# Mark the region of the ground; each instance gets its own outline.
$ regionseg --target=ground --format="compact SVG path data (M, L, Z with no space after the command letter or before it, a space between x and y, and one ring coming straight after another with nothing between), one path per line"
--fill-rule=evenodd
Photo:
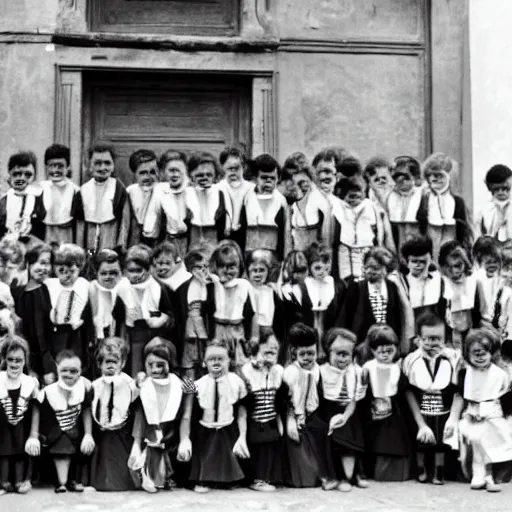
M87 491L83 494L54 494L52 489L34 489L27 495L6 495L0 498L0 511L5 512L107 512L156 512L174 511L199 512L233 511L256 512L321 512L325 511L350 512L376 511L383 512L426 511L450 512L479 510L483 512L500 511L511 511L512 484L504 485L501 494L491 494L484 491L471 491L468 484L449 483L441 487L410 482L404 483L372 483L371 488L364 490L356 489L347 494L337 491L325 492L319 489L285 489L272 493L259 493L246 489L227 491L213 491L208 494L199 495L187 490L165 491L152 495L143 492L101 493Z

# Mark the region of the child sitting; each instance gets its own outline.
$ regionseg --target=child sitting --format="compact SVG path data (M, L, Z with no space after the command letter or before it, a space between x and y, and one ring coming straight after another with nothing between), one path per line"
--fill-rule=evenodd
M175 242L165 241L155 247L152 253L151 259L152 263L152 272L155 278L165 284L174 292L185 282L190 279L192 275L187 269L180 254L178 245Z

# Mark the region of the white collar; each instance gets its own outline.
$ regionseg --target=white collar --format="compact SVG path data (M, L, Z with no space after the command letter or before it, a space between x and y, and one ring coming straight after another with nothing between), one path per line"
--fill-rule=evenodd
M175 420L181 404L183 394L182 381L174 374L169 374L170 388L166 406L161 417L159 417L157 393L153 379L149 378L144 381L140 389L140 397L143 407L147 423L150 425L159 425L162 423Z

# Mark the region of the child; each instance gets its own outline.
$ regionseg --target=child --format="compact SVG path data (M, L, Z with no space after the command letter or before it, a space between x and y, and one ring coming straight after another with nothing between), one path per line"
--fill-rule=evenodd
M235 367L240 367L248 361L249 354L248 343L258 339L259 333L258 318L254 294L251 284L246 280L240 277L243 273L243 259L239 248L233 241L225 241L219 245L212 255L210 262L212 272L219 278L215 282L215 312L214 316L215 328L215 339L226 340L233 355L233 363Z
M186 204L191 213L189 247L198 243L207 242L215 245L226 237L231 225L230 218L232 218L231 203L227 201L225 194L215 183L219 176L220 172L217 161L211 153L203 152L192 155L188 162L188 170L190 178L194 186L187 189Z
M128 186L126 189L131 207L132 216L131 229L129 243L129 247L139 243L143 243L149 246L153 246L157 237L155 233L147 233L144 228L149 207L158 179L158 174L157 159L154 152L146 149L140 149L131 154L129 160L129 166L134 176L136 182Z
M90 381L81 376L82 367L80 359L73 351L65 349L60 352L56 358L58 381L44 388L44 396L41 407L41 432L43 436L43 444L52 458L56 469L58 483L55 488L55 493L63 493L68 490L72 492L83 492L82 471L84 461L82 455L89 456L94 451L95 443L92 434L92 418L90 406L92 395L92 389Z
M462 411L462 418L458 424L462 442L467 444L472 456L472 470L471 489L485 489L489 492L498 492L502 489L493 480L493 464L512 460L512 435L504 415L500 399L510 391L510 379L506 372L493 363L498 352L500 343L499 338L493 330L483 329L472 329L467 336L464 351L465 368L459 371L458 386L459 394L453 402L450 422L446 424L446 435L452 434L455 430ZM461 463L464 468L467 464L467 452L461 447Z
M385 212L377 207L375 203L364 197L366 186L364 181L360 176L356 175L350 178L343 179L340 183L340 191L342 202L341 207L333 211L333 252L334 256L332 272L336 279L352 278L359 281L363 275L363 254L370 248L376 246L385 246L395 253L389 221Z
M417 214L420 204L422 196L422 189L415 186L415 179L420 173L419 163L413 159L406 161L402 159L395 164L392 170L392 177L395 184L394 188L389 194L386 200L385 206L389 216L395 244L399 250L405 242L411 238L420 234L417 219Z
M192 444L192 465L189 479L195 483L194 492L207 493L212 485L229 485L241 480L245 477L237 458L248 459L250 455L247 444L247 411L242 402L247 394L244 382L238 375L229 371L230 360L228 346L225 342L214 340L206 348L204 360L208 374L196 381L196 408L200 418L198 425L194 425Z
M504 249L501 254L502 265L501 274L501 284L496 295L496 300L492 309L493 312L492 325L500 334L502 344L510 343L512 336L512 250L508 249ZM510 348L512 349L512 344Z
M265 249L271 251L278 261L283 261L289 245L287 241L288 208L286 200L282 194L275 188L280 178L281 170L276 160L267 154L262 154L250 162L256 181L256 186L246 194L240 216L243 243L242 250L248 252L257 249Z
M96 445L91 465L91 484L97 491L119 491L132 490L136 487L128 468L128 461L132 444L132 403L138 395L138 390L133 379L122 371L127 359L129 348L126 341L120 338L109 338L100 344L96 357L96 362L102 375L92 383L93 394L92 405L92 415L94 422L94 437Z
M413 183L414 187L419 189L423 189L425 184L424 184L421 171L421 166L417 159L411 156L403 155L404 156L399 156L394 159L393 168L399 168L406 167L410 173Z
M287 396L287 388L283 383L283 367L277 364L279 349L279 344L271 329L267 327L260 327L260 344L251 346L252 352L251 360L242 367L241 374L247 386L248 394L247 404L248 414L247 439L249 451L251 455L250 464L250 476L253 480L250 489L266 492L276 490L275 484L282 483L283 478L281 454L282 450L281 437L283 433L282 414L286 406Z
M0 280L1 282L10 286L14 283L20 286L26 284L28 280L28 276L24 264L26 249L24 245L11 235L7 235L0 240Z
M373 157L367 162L363 172L363 176L369 186L368 198L373 201L383 206L386 204L388 195L390 194L393 189L393 181L390 170L390 165L388 161L381 157Z
M154 277L158 279L165 284L174 292L185 282L190 279L192 275L187 269L180 254L179 248L176 242L164 241L155 248L152 253L152 269Z
M177 460L188 461L191 455L190 430L190 418L192 407L193 385L182 382L173 372L176 365L176 353L174 347L170 342L157 337L150 341L144 349L144 359L146 378L141 385L139 398L137 402L133 431L133 445L128 466L134 470L142 470L142 488L148 492L155 492L162 488L170 489L175 488L173 463Z
M444 276L444 291L441 302L441 311L448 327L447 340L453 347L462 349L464 339L469 329L479 327L486 310L486 305L482 287L472 269L467 253L457 241L452 241L444 244L441 248L439 258L439 263Z
M419 482L424 483L430 481L436 485L443 485L444 479L445 453L449 450L449 446L444 443L444 429L449 417L454 395L456 390L454 383L459 357L456 353L449 353L445 348L446 329L443 321L432 313L426 312L417 320L417 327L419 348L404 359L402 368L405 376L408 380L409 387L406 393L406 398L418 429L417 435L416 458Z
M0 198L0 238L7 234L12 234L25 245L34 237L44 240L44 226L43 222L46 212L40 191L32 185L35 180L37 165L36 157L33 152L20 152L10 156L8 164L9 182L10 187L7 193Z
M30 476L26 480L28 460L26 454L32 457L40 456L39 427L39 388L37 380L27 374L28 370L29 347L24 339L15 335L8 335L3 337L0 347L0 359L1 363L0 382L0 495L15 491L20 494L25 494L31 489Z
M491 167L487 172L485 180L486 185L489 191L492 195L492 199L484 204L477 216L475 224L477 233L484 235L488 235L494 238L499 242L504 243L512 238L512 222L509 222L512 211L509 206L510 202L510 193L512 178L512 170L505 165L498 164Z
M54 252L54 268L56 277L45 280L45 285L48 289L51 303L50 319L53 325L53 332L50 343L53 358L64 349L73 350L83 365L84 370L89 370L88 336L92 322L89 295L89 282L79 275L85 263L85 253L83 249L75 244L63 244Z
M52 352L53 326L49 316L52 308L50 293L44 283L49 276L52 269L53 255L50 246L41 243L33 246L26 254L25 258L29 279L27 285L19 285L16 281L12 286L12 293L14 298L15 310L21 321L21 333L28 343L30 351L30 358L32 369L45 384L51 384L55 379L55 364Z
M48 180L40 183L42 190L42 197L46 213L43 221L45 226L45 235L44 240L48 243L74 243L76 239L76 223L77 219L83 220L83 208L78 186L69 179L71 173L70 164L70 151L68 147L60 144L54 144L46 149L44 159Z
M281 298L284 299L291 300L294 285L302 285L308 274L308 262L305 253L301 251L290 251L283 262L280 275L278 281L278 290Z
M334 193L337 180L336 176L337 174L337 168L334 160L326 161L324 160L317 160L318 155L313 159L318 161L315 166L316 182L318 188L324 195L330 204L331 208L338 207L340 200Z
M441 246L447 241L456 240L467 250L471 247L472 229L464 200L460 196L453 194L450 189L451 180L456 175L455 162L450 158L442 153L434 153L427 158L423 164L423 174L428 184L428 190L423 194L417 215L420 231L424 235L428 234L433 241L434 247L434 258L437 260Z
M374 463L373 476L376 481L406 481L410 475L410 455L411 449L406 415L408 407L405 400L406 380L401 370L400 365L396 360L399 356L398 339L393 330L387 325L377 325L370 328L367 338L367 342L374 358L364 364L362 381L368 382L368 388L365 405L366 413L369 417L368 440L369 444L368 451L371 455Z
M362 488L368 487L368 483L355 473L356 460L364 451L364 443L361 418L356 403L364 397L365 391L362 381L362 372L360 367L353 363L353 354L357 338L353 333L345 329L333 328L326 333L324 343L329 360L320 367L320 375L322 391L322 397L320 401L320 415L328 427L328 456L331 460L337 477L341 473L341 477L338 489L343 492L348 492L352 490L352 482ZM341 461L341 469L336 467Z

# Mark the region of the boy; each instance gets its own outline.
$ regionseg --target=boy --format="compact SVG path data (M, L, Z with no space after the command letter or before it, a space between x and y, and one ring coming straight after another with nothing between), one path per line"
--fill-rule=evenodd
M115 153L113 147L103 144L98 144L90 148L89 153L91 179L81 186L80 193L84 211L84 221L78 223L77 243L93 255L103 248L126 248L130 225L130 205L125 188L120 181L113 177L115 165Z
M177 245L169 241L164 241L153 250L152 257L152 269L155 277L168 286L174 292L186 281L192 277L191 273L187 271L179 252Z
M381 205L385 205L387 197L393 188L393 183L390 171L390 164L384 158L378 157L373 157L366 164L363 175L369 186L369 191L368 198Z
M76 220L83 220L83 208L78 186L69 179L71 171L70 166L70 149L62 144L54 144L46 149L44 159L48 180L42 181L40 185L43 191L42 196L46 212L44 223L46 227L45 232L45 242L59 245L63 243L74 243L76 238Z
M44 240L44 227L43 220L46 214L44 204L40 193L32 184L35 180L37 165L35 154L29 151L14 154L10 156L8 163L9 182L10 188L0 199L0 238L7 234L11 234L21 242L26 244L34 237Z

